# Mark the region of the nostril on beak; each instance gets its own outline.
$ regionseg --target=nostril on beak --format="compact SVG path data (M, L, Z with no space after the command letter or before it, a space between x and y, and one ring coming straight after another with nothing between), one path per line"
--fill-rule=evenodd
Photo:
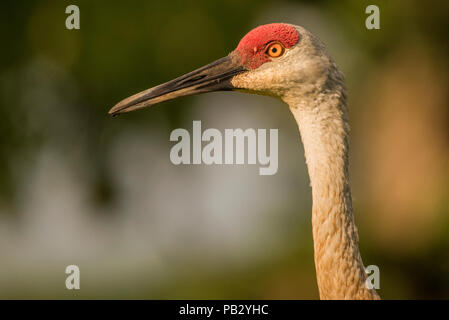
M183 81L180 82L179 85L191 83L193 83L202 79L206 77L206 75L199 75L193 78L188 78Z

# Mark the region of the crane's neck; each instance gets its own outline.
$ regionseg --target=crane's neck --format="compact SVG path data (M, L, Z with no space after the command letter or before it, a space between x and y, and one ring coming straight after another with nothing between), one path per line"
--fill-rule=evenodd
M303 94L284 97L284 101L288 103L293 114L298 124L305 151L305 155L312 188L313 202L312 222L313 230L315 264L319 290L321 299L374 299L379 298L375 290L368 290L365 284L366 275L358 247L358 235L353 216L351 194L348 173L348 137L349 127L347 119L346 100L345 92L343 87L339 87L335 90L321 92L317 97L316 92L309 96Z

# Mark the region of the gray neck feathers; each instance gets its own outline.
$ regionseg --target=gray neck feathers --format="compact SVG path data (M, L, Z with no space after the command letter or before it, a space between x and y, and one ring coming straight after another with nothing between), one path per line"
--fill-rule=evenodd
M375 290L368 290L365 285L366 276L358 246L358 235L354 220L348 170L348 140L349 128L347 114L346 96L343 76L334 64L329 73L322 82L318 82L309 96L302 91L300 95L291 92L284 97L284 101L288 104L298 124L304 146L306 159L313 195L313 209L312 218L315 262L320 295L321 299L368 299L379 298Z

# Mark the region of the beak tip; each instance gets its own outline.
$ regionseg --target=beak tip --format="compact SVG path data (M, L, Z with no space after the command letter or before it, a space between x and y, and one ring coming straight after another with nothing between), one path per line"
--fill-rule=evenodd
M122 113L127 112L127 109L125 108L123 108L123 104L121 103L119 103L114 106L108 111L108 114L114 117Z
M114 117L114 116L118 115L118 112L114 109L116 108L111 108L108 112L109 115Z

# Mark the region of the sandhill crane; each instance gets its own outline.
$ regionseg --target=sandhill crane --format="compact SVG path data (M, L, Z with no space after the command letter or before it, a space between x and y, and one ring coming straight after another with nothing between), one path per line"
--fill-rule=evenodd
M313 202L312 215L315 266L319 291L321 299L379 299L377 292L366 287L366 275L358 247L358 233L354 221L348 171L348 136L349 132L344 77L320 41L303 27L280 23L258 26L243 37L235 50L225 57L180 77L122 100L108 112L113 116L183 96L214 91L233 90L279 98L287 104L297 122L304 147L306 161L312 189Z

